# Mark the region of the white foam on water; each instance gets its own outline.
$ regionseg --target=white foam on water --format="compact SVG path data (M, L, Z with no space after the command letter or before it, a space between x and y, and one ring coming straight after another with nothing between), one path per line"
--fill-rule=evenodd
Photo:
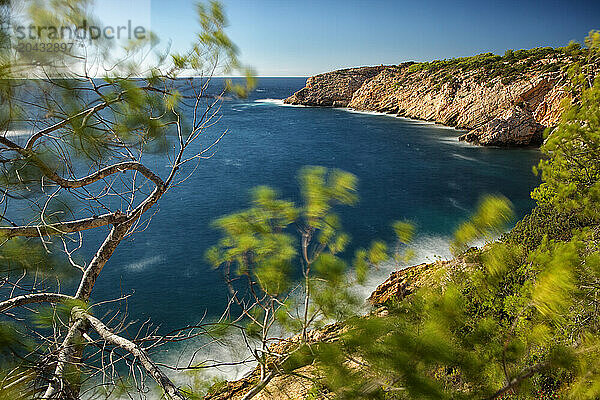
M125 266L126 270L134 272L141 272L152 266L160 263L165 261L164 256L160 255L155 255L157 256L148 257L133 263L131 263Z
M476 145L465 141L462 141L458 140L458 137L442 137L438 139L442 143L464 148L478 148L480 147Z
M467 161L476 162L474 163L488 164L490 164L486 162L472 157L471 157L456 153L452 153L452 156L459 159Z
M429 121L414 119L406 117L400 116L394 113L389 113L383 112L362 110L358 110L350 108L341 108L334 108L340 110L352 113L370 115L381 116L385 116L399 119L405 122L416 124L434 126L437 128L442 129L450 130L460 132L467 131L457 128L437 123L433 121Z
M448 196L448 201L456 208L462 211L464 211L468 212L469 210L465 207L460 204L456 199L449 197Z
M258 99L253 102L257 103L270 104L285 107L291 107L304 108L309 107L311 106L301 105L285 104L283 99L264 98L266 99Z
M427 121L423 120L413 119L406 117L398 116L396 117L406 122L413 123L413 124L432 125L436 125L436 123L432 121Z
M436 123L435 126L436 128L450 130L458 132L468 132L465 130L454 127Z
M24 129L13 129L15 130L10 130L2 132L0 135L17 143L17 144L21 144L21 142L25 142L32 134L33 136L33 131Z
M242 335L237 331L232 331L219 339L209 342L207 335L188 340L164 350L158 356L157 360L172 366L182 367L201 364L210 365L217 363L224 364L217 367L192 371L175 371L163 369L178 386L194 386L194 382L200 379L206 382L213 380L238 380L248 375L258 365L253 359ZM453 257L449 249L451 240L449 236L422 235L416 238L410 247L415 253L414 257L408 262L400 264L390 260L382 263L376 269L371 271L366 284L353 287L353 294L365 300L365 312L370 308L366 300L376 288L388 278L391 272L403 269L423 263L429 263L439 260L449 260ZM273 326L271 338L281 338L290 337L289 333L279 327ZM486 243L482 241L475 244L481 246ZM254 346L259 343L251 342Z
M215 379L238 380L250 373L258 365L251 358L251 354L245 345L243 337L237 331L232 331L217 342L207 344L205 337L188 341L160 355L160 360L170 365L184 366L189 363L198 364L206 361L208 365L212 362L227 364L219 367L201 370L198 375L207 380ZM370 309L366 300L376 288L388 278L391 272L423 263L429 263L438 260L448 260L452 258L449 248L451 238L440 236L424 235L417 238L410 247L416 255L406 263L399 264L391 260L382 263L376 268L370 271L367 281L362 285L357 285L352 289L352 293L359 298L364 300L364 313ZM189 373L165 372L179 385L190 384L194 378ZM271 337L290 337L290 333L274 325ZM251 360L247 363L236 364L243 360ZM302 296L300 292L295 296Z
M246 343L249 343L252 350L260 348L260 342L248 336L244 337L238 329L232 328L229 332L217 338L209 338L209 335L204 335L182 342L177 346L170 347L159 355L160 361L172 366L183 367L190 365L204 365L213 367L196 370L191 373L183 371L164 370L178 386L192 386L194 381L199 378L205 382L217 380L224 380L233 381L241 379L251 373L258 365ZM270 330L270 339L269 344L277 343L280 338L290 338L293 334L274 324Z
M392 113L392 114L374 111L367 111L357 110L350 108L335 108L337 109L352 113L370 115L391 117L402 120L404 122L416 125L425 125L433 127L437 129L451 130L457 133L466 132L466 130L444 125L431 121L419 120L401 116ZM439 141L461 147L479 147L475 145L467 142L457 140L459 137L441 137Z
M214 367L197 370L197 374L207 381L218 379L237 380L242 378L252 371L257 365L245 343L243 336L238 332L232 331L218 339L210 341L207 336L201 336L197 339L192 339L183 343L183 345L172 348L161 354L161 359L166 363L173 366L182 367L201 364ZM194 377L187 373L171 372L171 378L180 385L189 384Z
M264 98L266 99L259 99L255 100L255 103L270 104L285 107L289 107L306 108L311 106L303 105L285 104L283 99Z
M456 190L460 190L461 188L461 187L457 182L453 181L448 181L447 184L449 188Z
M30 130L7 130L1 135L7 138L19 138L19 139L23 138L27 138L31 136L32 136L33 132Z
M284 105L284 100L282 99L264 98L266 99L258 99L254 101L257 103L266 103L278 105Z
M380 112L373 111L357 110L350 108L345 108L337 107L333 109L349 112L350 113L367 115L380 116L388 116L395 117L395 114L388 114Z
M211 368L182 370L177 371L166 367L161 367L162 371L171 379L176 386L197 391L205 390L207 384L225 379L232 381L241 379L253 371L258 363L239 364L240 360L250 359L251 355L243 345L244 339L240 334L236 335L232 333L218 339L220 344L209 342L208 335L201 336L181 342L177 345L155 350L152 358L156 362L174 367L182 368L201 365L212 365L216 363L229 364ZM144 393L143 399L151 400L161 400L165 397L157 390ZM120 400L129 400L133 399L126 392L116 396L112 394L111 399ZM82 399L87 400L96 399L92 391L82 393ZM91 387L97 386L97 382L93 381L87 383ZM151 387L153 383L150 377L146 378Z
M240 167L242 164L241 159L229 159L229 158L223 160L223 164L227 165L228 166Z
M444 129L459 132L466 132L466 130L460 129L450 126L443 125L432 121L428 121L420 120L399 116L397 114L374 111L358 110L346 107L333 107L333 109L351 113L375 116L384 116L399 119L405 122L420 125L424 125L433 126L440 129ZM285 104L283 99L264 98L266 99L259 99L255 100L255 103L259 103L270 104L287 107L312 107L305 105L299 105ZM465 147L472 147L475 145L465 142L458 141L458 138L442 138L439 140L445 142Z

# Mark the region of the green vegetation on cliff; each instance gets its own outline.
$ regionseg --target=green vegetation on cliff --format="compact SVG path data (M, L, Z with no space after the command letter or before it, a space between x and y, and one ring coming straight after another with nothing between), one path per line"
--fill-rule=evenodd
M425 71L435 74L441 83L451 82L455 74L475 71L477 81L487 81L500 77L503 84L508 84L522 77L526 72L557 72L571 67L575 65L580 69L584 66L596 61L594 52L587 42L588 47L583 47L575 42L571 42L568 46L556 48L548 47L542 47L530 49L513 50L509 49L502 55L491 53L485 53L473 56L423 62L412 64L408 69L410 73ZM598 32L591 31L588 41L597 40Z

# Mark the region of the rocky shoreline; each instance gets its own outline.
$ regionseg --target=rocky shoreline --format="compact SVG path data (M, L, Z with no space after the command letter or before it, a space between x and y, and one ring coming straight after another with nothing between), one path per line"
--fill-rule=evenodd
M415 70L413 62L400 65L350 68L321 74L308 78L306 86L283 101L287 104L326 107L346 107L359 111L375 111L415 119L429 121L469 131L460 136L459 140L485 146L529 146L541 144L544 130L558 124L562 110L561 103L570 96L567 87L566 75L563 71L543 72L553 68L528 69L512 82L504 82L501 76L482 80L480 70L435 72L424 70ZM565 60L543 59L536 62L551 66L553 62L565 64ZM440 80L440 76L445 76L445 80Z

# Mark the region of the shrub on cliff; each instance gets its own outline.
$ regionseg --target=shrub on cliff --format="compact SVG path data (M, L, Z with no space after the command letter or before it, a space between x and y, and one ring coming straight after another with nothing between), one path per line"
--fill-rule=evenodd
M536 207L527 215L517 223L513 229L502 237L502 241L512 244L520 244L530 251L535 250L541 243L545 236L552 240L563 241L569 241L573 236L573 232L581 229L594 223L590 219L583 216L576 212L572 212L560 211L549 204L541 204Z
M410 74L422 71L427 71L433 74L442 83L448 82L450 76L460 73L475 72L475 78L479 81L501 78L503 84L508 84L520 78L524 78L524 73L528 71L556 72L573 63L580 61L585 64L589 62L586 58L588 54L588 49L582 49L579 44L573 43L561 48L544 47L529 49L514 50L510 49L502 56L491 53L485 53L473 56L417 63L411 65L408 70ZM538 62L545 59L551 62Z

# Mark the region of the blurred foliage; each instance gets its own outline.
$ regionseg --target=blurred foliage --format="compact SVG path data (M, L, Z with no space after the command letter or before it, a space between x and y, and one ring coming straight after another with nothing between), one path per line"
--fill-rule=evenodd
M477 212L466 222L460 225L455 234L455 238L451 245L452 252L456 255L462 253L468 248L469 244L478 239L485 239L489 240L502 233L509 223L514 217L514 212L511 204L506 198L498 196L492 196L488 195L483 198L479 204Z
M300 173L299 180L303 203L301 207L290 201L279 199L275 190L263 186L252 190L252 208L220 218L214 223L223 236L219 243L207 252L207 258L213 266L246 278L245 284L252 287L251 291L253 299L262 299L263 307L257 303L246 312L258 321L270 318L279 326L288 329L291 333L302 332L328 321L344 319L354 315L360 310L363 300L357 297L353 287L366 281L370 268L389 259L388 245L376 240L369 247L356 250L351 264L343 255L350 240L349 236L344 232L339 217L335 212L336 205L353 205L359 200L356 191L357 178L346 172L318 167L306 167ZM410 224L400 222L393 225L401 242L406 244L411 240L413 229ZM247 335L257 337L268 334L256 323L250 322L247 328ZM268 304L277 306L269 309Z
M432 287L424 288L399 302L388 304L388 313L352 320L340 343L320 344L317 358L324 377L324 384L341 398L404 399L457 399L500 398L499 390L512 382L501 398L539 398L557 393L565 397L593 399L600 395L596 383L600 378L596 369L589 364L600 353L596 344L600 322L597 310L597 292L599 285L598 252L588 250L589 236L581 232L566 241L543 239L540 245L532 251L517 243L498 242L469 255L469 260L462 268L450 267L442 274L445 278ZM498 210L508 209L507 203Z
M586 217L575 211L562 211L547 203L541 203L534 208L531 213L519 220L514 228L502 236L502 240L512 244L520 244L530 251L536 249L541 243L545 236L551 239L563 241L569 241L572 237L574 232L592 224L593 221Z
M68 283L68 279L74 276L73 268L67 264L62 258L50 252L48 247L45 247L39 240L16 238L6 241L0 248L0 274L5 277L22 275L24 272L40 278L54 278L63 280L65 284Z
M540 161L536 171L540 173L544 183L533 192L533 197L541 204L549 204L561 211L576 213L584 217L590 218L596 221L600 221L600 209L598 205L600 198L600 106L600 76L591 87L582 91L581 101L568 106L563 114L559 125L547 139L541 150L549 157Z

